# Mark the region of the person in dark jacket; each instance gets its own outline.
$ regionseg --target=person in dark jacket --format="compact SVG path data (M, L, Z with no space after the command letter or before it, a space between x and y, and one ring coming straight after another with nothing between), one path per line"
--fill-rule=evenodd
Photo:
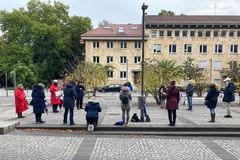
M43 112L44 114L45 106L45 99L44 101L45 96L44 89L44 85L40 83L38 84L33 86L32 93L32 99L33 111L35 114L36 121L37 125L39 123L44 123L44 120L43 122L41 117Z
M78 110L80 109L84 109L82 108L84 95L85 88L81 82L77 82L79 83L75 86L75 89L77 94L76 105Z
M216 86L214 82L211 82L210 85L208 92L205 98L205 100L207 104L206 104L210 111L211 120L210 120L207 122L214 123L215 121L215 107L216 109L219 93L219 91L218 91Z
M225 106L227 109L227 115L223 116L226 118L232 118L231 114L231 110L230 109L231 102L235 101L235 96L234 92L235 88L233 83L232 83L230 78L228 76L224 81L226 84L226 88L225 86L224 91L223 102L225 102Z
M186 110L192 111L192 98L194 90L194 88L193 88L191 80L190 79L189 83L186 88L186 93L188 104L188 109Z
M178 105L180 100L180 94L179 90L175 85L176 82L174 81L173 80L167 90L166 97L167 102L166 105L166 109L168 110L169 126L175 126L176 118L176 110L178 109Z
M75 98L76 100L77 95L74 87L74 83L73 81L69 81L66 85L63 92L64 93L63 102L63 107L65 108L64 117L63 123L66 124L67 124L68 111L69 112L70 110L70 125L75 125L73 118L74 114Z
M159 94L160 106L161 108L165 108L166 106L164 105L166 105L165 101L166 99L166 95L165 95L167 90L165 86L163 85L161 86L160 86L159 90Z
M98 124L99 112L103 111L102 110L101 107L99 103L96 99L96 97L92 97L88 102L85 107L86 115L86 117L87 125L92 124L94 125L95 128Z

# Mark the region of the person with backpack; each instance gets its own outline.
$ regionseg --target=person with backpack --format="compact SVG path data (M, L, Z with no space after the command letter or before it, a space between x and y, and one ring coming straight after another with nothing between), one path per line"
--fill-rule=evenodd
M127 127L130 117L129 116L130 109L132 105L131 100L132 102L132 96L129 90L129 86L128 88L127 84L124 84L120 92L119 99L120 97L121 102L122 116L123 122L123 126Z
M189 83L186 88L186 93L188 105L188 109L186 110L192 111L192 99L194 91L194 89L191 81L190 79Z

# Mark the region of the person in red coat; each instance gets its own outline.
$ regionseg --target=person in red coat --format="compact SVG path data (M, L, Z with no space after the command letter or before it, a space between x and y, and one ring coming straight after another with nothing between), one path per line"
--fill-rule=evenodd
M24 88L22 84L19 84L15 91L15 106L16 112L18 116L18 118L24 118L24 115L23 117L22 112L26 111L28 108L28 103L26 99L26 96L24 92Z
M167 90L166 97L167 98L166 109L168 110L169 126L175 126L176 118L176 111L178 108L178 106L180 98L180 94L179 90L175 85L175 81L172 81L170 85Z
M56 80L55 79L50 87L51 99L52 108L54 113L58 113L59 111L57 109L58 105L61 105L61 100L59 95L56 95L56 92L60 91L60 87L58 85L58 81Z

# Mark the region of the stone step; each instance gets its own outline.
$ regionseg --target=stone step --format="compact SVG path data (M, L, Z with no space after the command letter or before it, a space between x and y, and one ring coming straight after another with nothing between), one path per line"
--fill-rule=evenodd
M18 121L11 121L13 122L9 121L0 121L0 135L1 135L5 134L14 130L16 126L20 124Z

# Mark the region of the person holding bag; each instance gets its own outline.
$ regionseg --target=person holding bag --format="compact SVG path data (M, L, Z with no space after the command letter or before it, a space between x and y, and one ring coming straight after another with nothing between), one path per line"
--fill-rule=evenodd
M28 108L28 103L26 99L26 94L24 92L24 88L22 84L19 84L17 88L16 87L15 96L15 106L16 112L18 116L18 118L24 118L24 115L23 117L22 112L26 111Z
M57 110L58 104L60 107L61 103L61 99L60 98L62 93L58 85L58 80L54 80L52 85L50 86L51 100L52 107L53 113L58 113L59 111Z

